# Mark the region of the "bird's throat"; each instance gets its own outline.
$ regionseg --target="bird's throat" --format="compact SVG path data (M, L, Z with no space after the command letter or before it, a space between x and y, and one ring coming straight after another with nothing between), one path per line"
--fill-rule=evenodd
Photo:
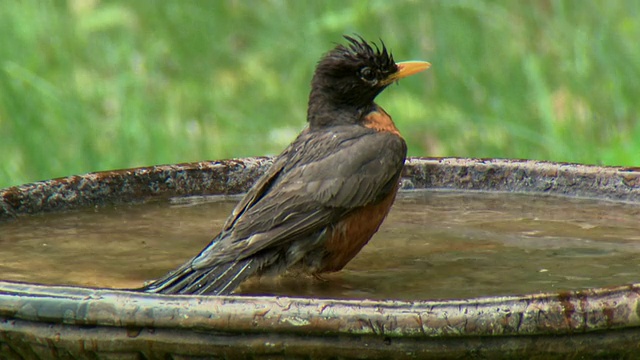
M379 132L388 132L396 135L401 137L400 133L395 124L390 116L385 110L380 107L376 105L375 109L367 114L363 119L362 123L365 127L373 129Z

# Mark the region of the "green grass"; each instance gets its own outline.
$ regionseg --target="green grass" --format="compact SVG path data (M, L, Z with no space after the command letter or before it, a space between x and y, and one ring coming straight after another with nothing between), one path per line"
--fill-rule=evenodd
M474 1L350 1L275 1L119 1L79 0L61 1L6 1L0 11L0 187L84 172L160 164L279 153L305 124L308 86L316 61L346 34L358 33L371 40L382 38L398 60L421 59L432 61L433 68L385 91L377 100L393 117L407 139L411 156L507 157L613 165L640 165L640 5L639 1Z

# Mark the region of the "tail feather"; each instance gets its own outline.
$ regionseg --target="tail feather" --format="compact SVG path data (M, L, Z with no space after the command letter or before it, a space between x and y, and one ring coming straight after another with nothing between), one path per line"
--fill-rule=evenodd
M243 281L256 272L257 269L253 268L255 259L246 259L246 260L234 263L215 276L208 276L197 283L195 288L189 288L187 292L197 294L212 294L222 295L229 294L239 286Z
M176 270L153 282L139 290L151 293L176 294L200 294L227 295L234 291L240 284L240 283L260 269L255 258L248 258L233 262L225 263L209 268L193 269L190 261Z

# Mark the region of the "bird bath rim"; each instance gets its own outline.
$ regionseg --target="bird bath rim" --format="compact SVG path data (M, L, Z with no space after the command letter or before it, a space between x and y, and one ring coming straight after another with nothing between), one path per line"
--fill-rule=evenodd
M31 284L0 281L0 349L8 349L25 358L38 348L82 354L115 351L141 353L150 356L172 354L193 355L217 352L229 355L283 353L295 355L313 350L329 356L399 358L407 352L421 356L458 356L472 352L490 357L499 354L504 358L543 353L555 355L595 354L628 355L640 341L640 284L542 294L435 301L375 301L237 296L180 296L146 294L119 290ZM0 189L0 222L31 214L186 195L233 194L244 192L271 163L271 158L240 159L158 166L92 173ZM446 189L472 191L500 191L596 198L606 200L640 203L640 168L607 167L522 160L441 158L410 158L406 162L402 177L402 189ZM255 340L254 346L232 342L229 336ZM88 341L78 350L78 336Z

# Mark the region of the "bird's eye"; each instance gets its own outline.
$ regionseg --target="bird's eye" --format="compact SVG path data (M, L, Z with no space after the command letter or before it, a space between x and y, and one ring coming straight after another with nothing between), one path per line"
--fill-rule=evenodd
M372 82L376 80L376 75L374 71L370 68L369 67L365 67L361 69L360 74L360 75L362 79L368 82Z

